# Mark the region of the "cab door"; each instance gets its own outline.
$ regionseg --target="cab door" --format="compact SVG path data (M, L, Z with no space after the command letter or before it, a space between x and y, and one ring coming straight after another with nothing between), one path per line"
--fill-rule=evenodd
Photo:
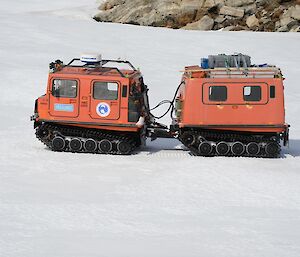
M90 103L90 114L91 118L99 120L118 120L120 116L120 83L115 81L93 81L91 86Z
M49 113L51 116L62 117L77 117L79 114L79 81L75 79L67 79L53 78L50 82L49 89L50 93L49 94Z

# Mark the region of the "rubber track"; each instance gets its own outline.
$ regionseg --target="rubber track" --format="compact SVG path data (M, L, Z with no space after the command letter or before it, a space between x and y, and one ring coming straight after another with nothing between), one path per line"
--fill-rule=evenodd
M102 141L100 140L107 139L113 143L113 150L107 154L116 155L131 155L138 146L137 138L132 135L125 134L112 131L107 131L95 129L82 128L78 127L58 125L49 123L45 123L36 128L36 137L49 148L54 151L55 151L52 146L52 139L56 136L60 136L64 138L64 139L69 138L78 138L82 140L89 139L93 139L97 142ZM118 152L114 143L116 141L128 142L131 146L131 151L125 154ZM67 145L63 151L66 152L76 152L69 148L67 143ZM98 150L92 153L99 153L104 154ZM40 133L44 131L48 132L45 135ZM83 149L78 152L87 152Z
M272 142L277 142L280 148L279 140L273 141L270 136L262 135L248 135L235 133L225 132L202 131L192 130L186 130L181 132L178 139L191 151L192 155L199 156L204 156L199 153L198 147L200 143L197 139L193 145L188 144L183 140L182 136L184 132L189 132L197 138L202 137L206 139L206 141L214 142L216 144L222 141L229 143L238 142L242 142L245 146L251 142L262 143L266 144ZM281 155L279 150L278 154L271 155L267 154L262 147L258 155L250 155L245 152L240 156L233 155L230 150L227 155L220 155L223 156L239 157L270 158L277 158ZM204 155L211 157L215 156L219 156L214 149L211 155Z

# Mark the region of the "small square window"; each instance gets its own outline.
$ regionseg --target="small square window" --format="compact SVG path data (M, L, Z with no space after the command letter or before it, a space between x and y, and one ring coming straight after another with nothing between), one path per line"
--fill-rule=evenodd
M114 82L96 82L94 83L93 92L93 98L99 100L117 100L118 98L118 83Z
M54 80L53 81L52 90L52 94L54 97L71 98L76 98L77 96L77 81L73 80L68 80L56 79Z
M223 102L227 100L227 87L225 86L212 86L210 87L209 88L209 100L212 101L219 102Z
M248 86L244 87L244 101L261 101L261 87L259 86Z

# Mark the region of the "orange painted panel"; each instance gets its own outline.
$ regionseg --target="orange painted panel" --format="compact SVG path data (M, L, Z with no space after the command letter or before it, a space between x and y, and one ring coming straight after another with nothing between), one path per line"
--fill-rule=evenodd
M185 77L185 87L182 89L184 93L180 92L183 103L182 106L182 113L179 126L194 126L217 125L234 125L236 130L236 125L243 125L243 130L250 131L258 131L253 126L245 129L244 125L281 125L285 124L284 100L282 78L239 78L222 78L216 78L212 79L208 78L191 78ZM209 101L210 86L219 86L223 85L227 87L227 97L226 101ZM248 101L244 101L244 86L261 86L261 100L256 102ZM275 86L276 98L270 98L270 86ZM266 132L268 129L264 129Z
M60 122L66 124L77 124L81 126L89 126L97 128L124 131L137 131L140 129L135 126L135 122L128 122L128 108L129 86L135 83L137 84L141 76L140 72L135 72L132 74L126 71L121 71L128 76L123 77L114 72L102 74L99 75L97 72L89 72L89 70L85 68L66 68L68 69L58 72L49 74L47 93L38 99L38 108L39 120L46 121ZM76 97L72 98L60 97L56 97L52 94L53 82L55 79L68 80L77 80L77 92ZM93 88L92 86L94 82L114 82L118 84L117 94L117 98L112 100L98 99L93 99ZM122 88L125 84L127 87L127 93L122 97Z
M202 90L203 95L202 99L204 104L214 105L218 104L229 105L243 105L247 104L252 105L256 105L267 104L268 100L269 100L268 91L268 84L259 82L255 83L251 82L245 83L233 82L229 84L227 83L216 83L212 82L210 83L204 83L202 86ZM224 102L213 101L209 100L209 94L211 87L215 87L213 86L226 86L227 90L227 100ZM246 101L243 99L245 87L251 87L254 86L259 86L261 89L261 100L259 101Z

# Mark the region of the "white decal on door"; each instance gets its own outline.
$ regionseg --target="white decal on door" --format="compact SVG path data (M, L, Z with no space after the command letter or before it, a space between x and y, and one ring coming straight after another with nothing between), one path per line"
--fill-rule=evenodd
M96 110L97 114L101 117L105 117L109 116L109 115L111 111L110 106L106 103L102 103L104 102L100 103L99 103L96 108Z

